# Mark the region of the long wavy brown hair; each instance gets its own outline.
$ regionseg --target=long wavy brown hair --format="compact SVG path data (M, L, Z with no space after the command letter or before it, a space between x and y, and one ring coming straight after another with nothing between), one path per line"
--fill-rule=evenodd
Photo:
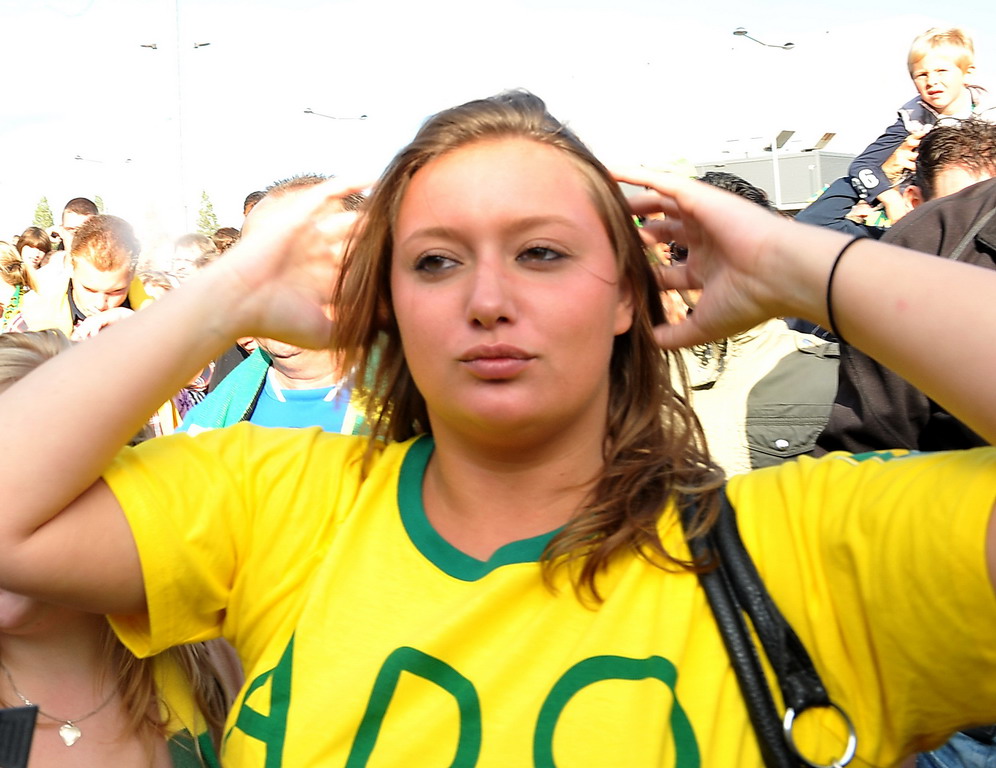
M549 584L553 569L569 564L576 593L601 600L595 578L617 555L634 552L663 567L697 568L699 564L665 549L658 534L660 518L670 499L680 507L695 504L691 535L701 535L712 523L717 511L716 492L723 475L709 459L702 430L684 395L673 388L670 369L681 361L656 346L652 327L665 322L654 273L625 198L609 172L571 131L549 114L542 100L529 92L513 91L446 110L431 117L385 170L366 206L362 229L351 243L336 291L337 346L346 352L347 364L358 366L358 380L368 383L369 420L374 438L398 442L431 430L427 407L409 372L392 306L390 274L395 224L401 202L413 175L436 158L476 142L507 138L528 139L564 152L581 173L615 251L621 281L633 289L633 324L627 333L616 336L610 363L610 387L603 466L580 510L550 542L543 556L544 574Z

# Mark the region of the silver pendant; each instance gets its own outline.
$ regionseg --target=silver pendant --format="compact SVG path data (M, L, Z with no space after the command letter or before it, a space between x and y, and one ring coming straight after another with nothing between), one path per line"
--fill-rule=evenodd
M59 734L66 746L71 747L81 738L82 734L81 730L75 725L70 722L67 722L59 728Z

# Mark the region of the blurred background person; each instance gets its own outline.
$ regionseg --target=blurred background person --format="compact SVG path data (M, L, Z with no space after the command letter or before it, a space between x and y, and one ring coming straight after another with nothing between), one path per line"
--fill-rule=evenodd
M8 331L13 320L20 313L24 295L34 288L31 272L16 248L5 242L0 242L0 276L2 280L0 284L0 307L2 307L2 320L0 320L0 332Z

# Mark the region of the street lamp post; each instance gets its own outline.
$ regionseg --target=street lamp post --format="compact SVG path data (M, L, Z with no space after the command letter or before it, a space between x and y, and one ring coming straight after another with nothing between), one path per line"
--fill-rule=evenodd
M790 50L794 48L796 44L789 42L779 45L766 43L751 36L746 29L742 27L739 27L734 30L732 34L739 37L745 37L763 46L773 48L777 48L785 50Z
M313 115L334 120L366 120L368 116L364 114L357 116L335 116L317 112L310 108L306 108L302 111L306 114Z
M184 232L190 228L189 206L186 197L186 182L184 148L184 132L183 81L186 73L185 64L181 56L181 36L179 0L174 0L173 5L174 38L175 76L175 108L174 113L176 145L177 169L176 167L180 211ZM192 46L194 50L210 46L211 42L195 42ZM147 44L141 44L140 47L152 50L159 50L158 42Z

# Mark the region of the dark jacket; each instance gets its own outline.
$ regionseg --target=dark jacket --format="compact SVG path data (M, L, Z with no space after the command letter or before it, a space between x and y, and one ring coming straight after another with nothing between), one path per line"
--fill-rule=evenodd
M983 439L899 376L849 345L842 344L838 391L827 427L817 441L820 451L843 450L858 452L888 448L904 448L928 451L966 448L986 444ZM996 270L996 178L970 186L955 194L924 204L904 217L885 234L881 241ZM980 350L980 354L991 354L991 350ZM931 349L924 348L923 354L931 354Z

